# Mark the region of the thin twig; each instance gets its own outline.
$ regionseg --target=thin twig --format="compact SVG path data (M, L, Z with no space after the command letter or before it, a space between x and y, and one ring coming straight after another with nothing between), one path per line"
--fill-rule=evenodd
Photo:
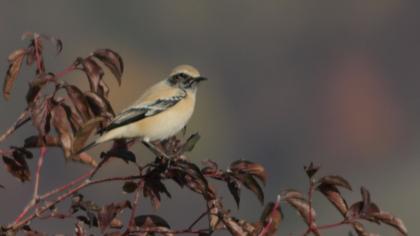
M39 198L38 194L39 190L40 174L40 171L44 161L46 154L46 150L47 150L45 146L42 146L40 150L40 155L38 159L37 167L35 175L35 181L32 199L30 201L24 209L18 216L14 221L14 223L16 223L20 221L29 211L32 208L39 202Z
M39 186L40 169L42 166L45 155L46 150L47 149L43 150L42 149L46 147L41 147L41 151L40 157L38 161L38 165L36 173L34 192L33 197L24 209L18 216L10 226L10 227L14 227L14 225L17 225L22 219L32 208L36 206L38 202L44 200L49 197L57 193L64 191L74 185L83 180L86 180L91 177L96 173L98 169L102 167L103 165L107 160L108 159L102 159L102 160L96 167L91 170L86 174L85 174L73 181L61 187L55 189L43 195L39 196L38 192Z
M43 207L38 209L33 213L25 219L18 222L14 223L8 227L13 229L16 230L20 228L25 225L33 219L38 217L45 212L55 205L67 198L71 196L75 193L91 185L93 185L106 182L119 181L125 181L129 180L140 179L144 177L145 176L133 175L135 176L113 177L107 178L91 181L86 181L82 183L76 187L63 194L59 196L54 200L50 202Z
M329 229L333 228L346 224L350 223L349 222L348 220L344 220L333 224L322 225L317 227L319 229Z
M25 111L21 113L13 125L5 132L0 136L0 143L2 142L8 137L15 131L24 124L30 120L29 113L26 109Z
M172 230L164 228L158 227L151 227L153 228L141 229L133 231L131 232L134 233L151 233L170 234L197 234L206 233L210 231L209 229L190 230L189 229L177 230Z
M191 230L204 216L208 215L209 211L207 210L201 214L188 228L188 230Z
M61 71L56 73L55 76L55 78L59 78L63 77L68 74L74 71L76 68L74 64L73 64L69 66L68 67Z
M46 154L47 148L44 146L43 145L40 149L40 154L38 160L37 167L35 175L35 181L33 195L33 200L34 198L36 202L39 197L39 193L40 175L41 170Z
M137 210L138 205L140 197L140 193L142 190L144 186L144 181L142 178L138 183L134 199L132 202L132 208L130 216L128 223L127 229L124 233L123 236L125 235L129 235L130 232L132 227L135 223L136 210Z

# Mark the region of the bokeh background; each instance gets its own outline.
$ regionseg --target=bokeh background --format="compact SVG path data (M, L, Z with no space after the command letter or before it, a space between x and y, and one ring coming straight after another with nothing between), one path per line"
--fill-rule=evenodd
M15 49L27 45L19 39L23 32L35 31L60 37L64 43L64 52L55 57L53 47L47 48L47 69L57 71L73 62L74 58L87 55L96 48L109 47L122 54L126 67L121 88L109 77L112 103L117 111L134 101L144 89L166 76L173 66L186 63L196 66L210 80L199 89L197 110L188 128L188 132L200 131L202 139L190 157L198 162L211 158L225 168L233 160L242 158L262 163L269 173L269 182L265 188L266 200L273 200L282 189L293 188L306 191L307 181L302 167L312 161L321 165L323 174L341 174L353 183L354 192L343 192L351 203L360 198L358 189L362 185L369 189L375 202L385 210L393 212L405 221L411 235L419 234L420 191L418 181L420 177L420 36L418 24L420 18L418 2L393 0L317 1L284 0L278 1L99 1L4 1L0 3L0 58L4 58L0 71L3 75L7 68L7 55ZM170 184L173 200L164 199L160 210L154 211L147 200L141 202L138 212L158 214L166 218L175 229L185 227L206 208L198 196ZM0 190L0 224L11 222L31 196L32 183L21 184L3 169L0 173L0 183L6 186L6 190ZM50 150L43 170L41 190L45 191L61 184L85 172L88 168L79 164L65 162L60 151ZM25 106L24 97L32 71L24 69L18 79L9 102L1 101L0 131L8 128ZM250 192L242 191L242 207L237 211L231 196L222 189L225 205L231 206L233 214L253 220L258 219L262 207ZM120 184L102 185L83 191L87 198L96 198L100 204L131 197L121 194ZM278 235L300 235L306 227L292 209L285 208L286 219ZM32 226L45 232L72 234L74 221L35 221ZM322 196L315 196L315 203L320 223L332 223L339 220L339 216ZM99 174L103 176L125 174L136 170L122 162L115 161ZM12 135L1 147L22 144L24 138L34 132L29 126ZM149 161L152 156L141 147L135 147L139 162ZM397 235L391 228L372 226L370 230L386 235ZM66 78L74 83L87 83L82 73ZM327 231L324 235L347 235L349 228ZM30 162L32 169L36 161Z

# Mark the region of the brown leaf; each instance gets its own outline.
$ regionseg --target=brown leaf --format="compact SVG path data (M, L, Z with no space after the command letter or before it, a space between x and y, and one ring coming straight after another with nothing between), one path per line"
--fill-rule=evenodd
M241 182L244 186L255 194L262 205L264 202L264 194L262 190L262 189L258 183L253 177L252 175L248 174L232 173L233 176Z
M366 230L363 224L357 221L356 221L352 223L353 228L356 232L358 236L370 236L370 235Z
M114 117L115 115L111 105L108 100L104 97L95 93L91 92L86 92L85 95L89 105L91 109L95 116L104 116L110 118Z
M73 158L73 159L81 162L82 163L90 165L94 167L98 166L97 165L97 163L95 159L90 155L84 152L83 152L79 154L78 153L78 158L74 157Z
M128 201L124 201L122 202L116 203L112 203L101 208L97 215L99 226L102 232L104 232L106 228L108 228L114 219L122 210L126 208L130 208L131 210L131 203Z
M233 178L228 178L227 182L228 188L230 192L232 195L233 196L238 208L239 208L240 202L240 187L237 181Z
M260 224L262 227L256 232L261 232L262 228L266 227L270 222L270 225L267 231L266 236L274 236L276 233L283 218L283 215L279 206L277 209L272 209L276 206L274 202L269 202L266 206L260 218Z
M50 99L43 96L37 96L34 101L29 107L31 115L31 119L33 124L37 129L40 136L44 136L48 134L50 130L51 110L51 104Z
M9 156L3 155L3 162L4 162L6 166L6 170L21 181L22 182L29 181L30 179L30 171L25 158L25 154L21 152L13 151L11 156Z
M295 198L300 199L304 199L304 195L300 192L296 190L292 189L286 189L288 190L284 190L281 194L282 199Z
M89 109L89 105L87 99L84 95L82 91L77 87L72 85L65 85L64 88L66 89L67 93L78 113L82 118L84 122L85 122L91 119L92 117Z
M55 128L59 136L60 142L66 157L71 157L72 152L73 140L73 134L70 122L67 117L67 114L65 110L62 105L58 104L53 107L52 112L52 121Z
M102 69L91 57L86 57L88 58L78 58L75 63L77 65L81 65L83 70L86 74L87 75L91 91L96 93L98 91L99 83L102 78L104 74L103 70Z
M3 95L6 100L8 100L13 86L13 84L16 79L21 67L22 62L26 53L26 49L18 49L10 54L8 58L9 62L9 66L6 75L3 86Z
M29 82L29 89L26 96L26 100L28 104L31 104L37 96L41 90L43 86L49 82L50 81L54 79L54 75L53 74L49 74L41 73L33 80Z
M290 191L282 194L282 199L283 199L287 202L294 208L295 208L302 217L307 224L309 225L309 215L311 212L311 218L315 220L316 214L316 213L314 209L309 207L309 204L307 200L300 196L302 195L297 193L299 192L294 191Z
M317 190L321 192L339 211L345 217L348 210L348 205L344 198L342 196L338 189L333 185L325 183L321 183L317 188Z
M65 102L61 102L60 104L62 105L66 112L67 116L67 118L70 122L73 132L73 133L77 133L77 131L79 131L84 123L84 121L83 120L74 107L74 106L66 104ZM67 100L66 98L65 100Z
M212 231L219 228L221 224L221 220L219 216L223 207L221 203L218 199L210 199L207 201L207 205L209 212L209 218L208 216L209 221L209 225Z
M223 219L223 223L224 223L227 229L230 233L231 235L236 236L242 236L247 235L247 233L243 228L234 218L226 216L225 216L221 219Z
M159 174L157 173L146 177L143 189L143 195L146 197L150 198L152 204L155 209L158 209L160 206L161 197L161 193L163 193L169 198L171 198L171 195L164 184L161 182L161 178L157 175Z
M85 144L92 133L98 126L103 120L104 119L100 117L96 117L86 122L76 134L74 139L72 153L75 153L82 149L85 145Z
M375 213L379 213L380 211L379 207L374 203L369 203L369 205L365 205L365 204L362 200L351 205L349 209L346 214L347 217L360 218L361 218L378 223L378 222L372 215Z
M406 227L404 223L401 219L394 216L390 213L386 212L376 212L378 213L373 213L372 216L378 220L395 228L403 235L408 235L408 232Z
M321 178L318 182L322 184L322 183L335 186L338 187L342 187L351 191L352 189L352 188L348 181L342 177L337 175L331 175L329 176L325 176Z
M198 142L200 140L200 136L199 133L195 133L191 135L184 144L182 148L183 152L189 152L193 150L195 146Z
M362 200L363 202L362 209L363 207L362 211L365 213L367 212L369 207L370 207L371 203L370 194L368 190L362 186L361 189Z
M119 54L109 49L99 49L92 53L94 54L92 55L99 59L102 63L104 63L106 67L110 70L117 80L120 86L121 84L121 79L124 68L123 61Z
M234 162L230 165L230 170L235 173L244 173L252 175L259 179L265 186L267 175L265 169L262 165L248 161L243 160L239 160Z
M170 225L164 219L159 216L155 215L141 215L135 217L135 225L139 227L156 227L154 226L161 227L170 228Z
M107 85L103 79L102 79L99 81L97 94L104 97L108 97L109 93L110 90L108 85Z
M18 155L23 157L27 159L32 159L33 157L33 156L32 152L31 152L24 147L18 147L12 146L11 148L13 151L13 155Z
M309 166L304 166L304 169L307 174L309 178L311 178L317 173L320 168L320 166L318 165L314 165L312 161Z
M58 138L58 137L47 135L43 137L39 136L31 136L25 139L24 142L24 147L27 148L37 148L43 146L49 146L56 147L60 146L60 141Z

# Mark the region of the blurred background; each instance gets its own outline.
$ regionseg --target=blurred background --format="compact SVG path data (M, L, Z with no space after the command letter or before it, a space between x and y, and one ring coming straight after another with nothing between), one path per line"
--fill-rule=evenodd
M109 75L107 80L111 87L110 99L117 112L129 104L147 87L166 76L174 66L185 63L194 65L210 80L199 89L197 109L186 132L200 132L203 138L189 157L198 163L202 160L214 159L225 169L231 161L241 158L261 163L268 169L269 181L265 188L266 200L273 200L282 189L291 188L306 191L308 182L302 167L312 161L321 165L321 174L341 174L353 184L354 192L343 192L350 203L360 199L359 187L364 186L370 190L373 200L384 210L392 212L404 220L412 236L420 232L418 224L420 191L418 183L420 176L420 40L418 2L393 0L317 1L284 0L280 1L150 1L81 1L10 1L0 3L0 58L3 58L0 73L5 75L7 68L7 57L10 52L27 44L20 40L21 33L29 31L45 33L61 38L64 43L64 52L56 57L53 46L45 49L47 70L58 71L72 63L77 56L85 56L95 49L107 47L121 53L125 63L125 71L121 88ZM206 208L198 195L169 183L172 200L164 199L160 210L153 210L147 200L143 200L138 210L139 214L153 213L164 217L175 228L185 228ZM33 182L21 184L3 169L0 172L0 182L7 190L0 189L0 223L5 224L13 220L31 197ZM88 167L75 163L65 163L61 151L51 149L43 169L41 190L45 191L62 184L85 172ZM25 107L24 96L33 71L25 67L17 80L9 103L1 99L0 131L6 130ZM255 196L248 191L243 190L241 207L238 211L225 186L219 186L225 205L232 207L232 214L256 221L262 209ZM99 204L132 197L121 193L121 183L109 185L99 185L82 192L88 198L98 199ZM306 227L292 209L284 207L285 220L278 235L300 235ZM319 224L337 222L341 218L322 196L316 195L314 204L317 211ZM33 228L49 233L61 233L72 234L74 221L38 221L33 222ZM121 175L136 170L120 161L114 161L101 172L100 176ZM35 132L27 126L9 138L1 147L23 144L23 139ZM147 162L153 157L138 144L135 150L139 162ZM370 226L369 230L386 235L398 235L391 227ZM87 84L84 74L75 74L66 78L73 83ZM327 231L324 235L347 235L348 227ZM103 146L90 152L96 155ZM32 160L30 164L33 170L36 161Z

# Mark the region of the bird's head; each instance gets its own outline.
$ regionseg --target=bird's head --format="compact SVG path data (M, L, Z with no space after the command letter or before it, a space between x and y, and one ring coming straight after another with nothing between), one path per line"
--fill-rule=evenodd
M168 79L167 80L171 86L176 86L182 89L188 90L189 89L195 90L200 82L207 80L207 78L201 76L198 70L192 66L188 65L182 65L175 67L170 74Z

